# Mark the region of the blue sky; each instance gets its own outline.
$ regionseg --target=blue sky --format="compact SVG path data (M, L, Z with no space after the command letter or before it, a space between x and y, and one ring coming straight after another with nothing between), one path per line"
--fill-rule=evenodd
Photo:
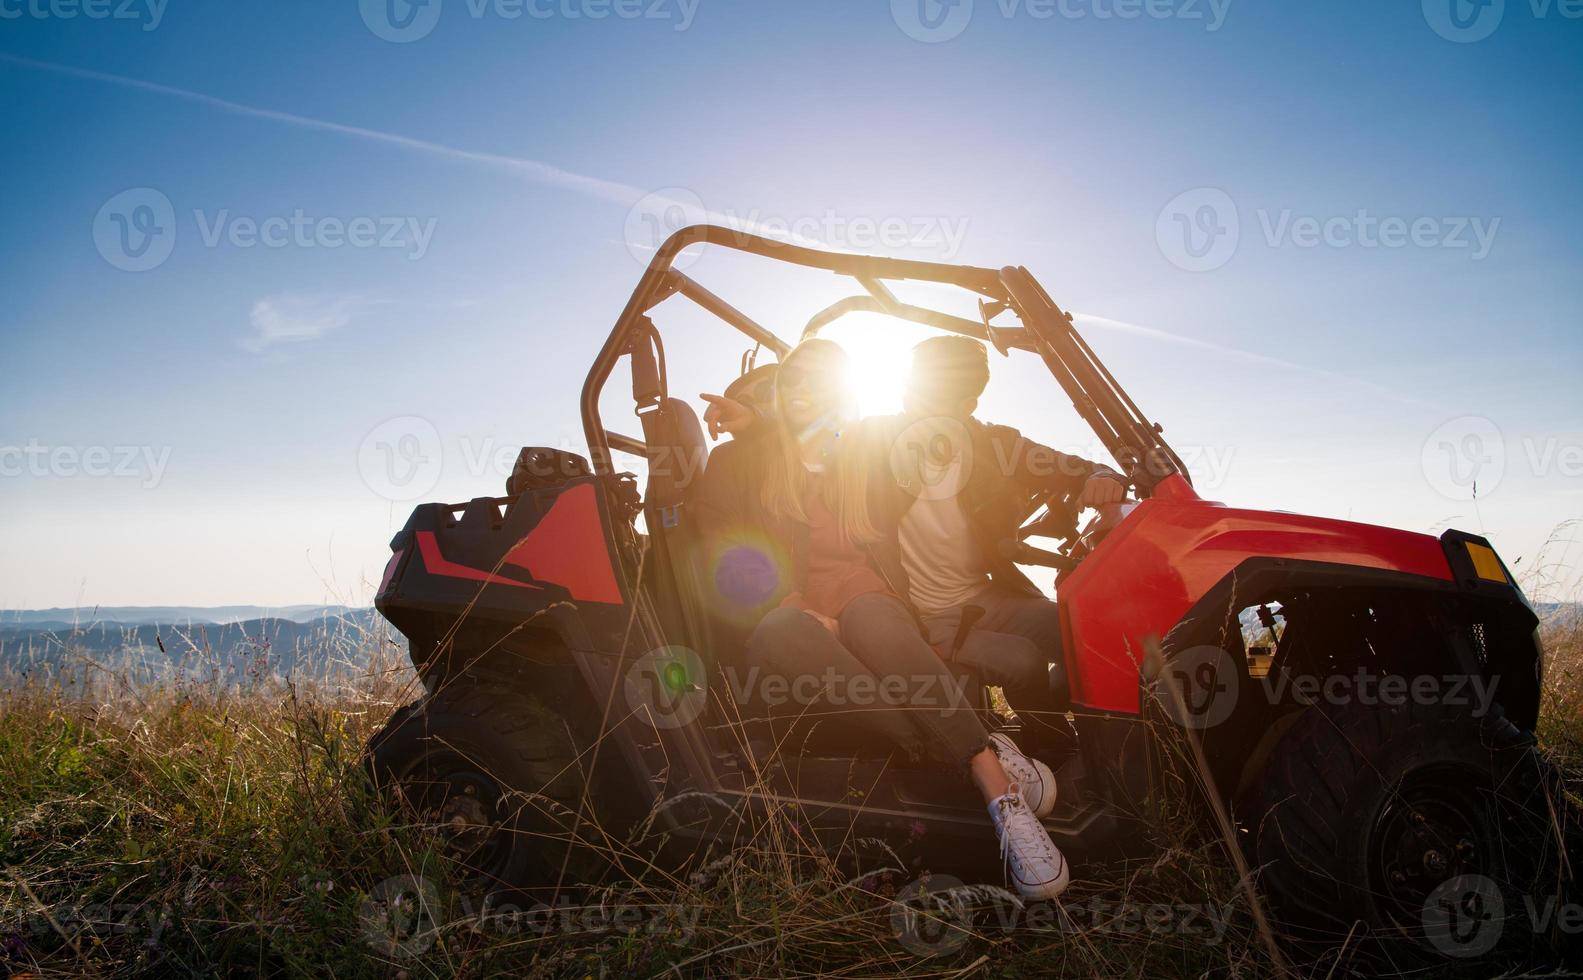
M1195 455L1200 486L1212 499L1436 531L1451 525L1489 534L1508 559L1569 565L1557 588L1575 588L1583 547L1542 544L1560 523L1583 516L1583 189L1583 17L1559 0L1292 3L1176 0L729 2L722 0L437 0L425 9L356 1L217 4L178 0L0 0L0 86L4 386L0 408L0 608L87 604L364 602L410 505L380 471L412 446L426 463L424 500L495 494L517 445L581 445L576 397L588 364L640 274L648 223L691 212L795 230L840 247L1035 271L1144 408ZM1092 439L1030 364L1000 366L984 412L1061 446L1086 448ZM794 285L706 254L697 275L777 327L801 322L826 284ZM679 320L672 350L687 391L724 385L740 350ZM158 251L130 255L151 227L169 252ZM384 40L409 12L419 38Z

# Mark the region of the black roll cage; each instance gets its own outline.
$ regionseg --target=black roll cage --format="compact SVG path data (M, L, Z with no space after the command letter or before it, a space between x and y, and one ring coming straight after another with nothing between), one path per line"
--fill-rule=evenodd
M659 247L593 364L582 390L582 418L595 471L605 477L614 475L611 450L647 455L644 441L606 429L600 415L598 398L621 356L633 355L634 396L640 413L664 396L663 348L648 312L673 295L680 294L782 358L792 346L673 266L683 251L695 245L709 244L854 279L864 291L836 302L813 316L802 332L803 340L853 312L877 313L985 341L1005 355L1013 348L1032 352L1042 359L1077 411L1099 438L1141 498L1148 496L1160 481L1175 473L1190 481L1185 465L1163 438L1161 427L1147 419L1077 332L1070 314L1060 309L1026 268L1009 266L998 270L941 263L831 252L795 245L715 225L692 225L673 234ZM960 287L979 295L979 321L900 302L885 283L910 280ZM997 326L992 321L1009 311L1021 326Z

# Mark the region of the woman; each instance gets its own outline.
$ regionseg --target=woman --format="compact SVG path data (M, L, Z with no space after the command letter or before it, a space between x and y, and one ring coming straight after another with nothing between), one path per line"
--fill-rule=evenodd
M869 726L908 750L963 769L986 800L1014 884L1024 896L1043 900L1060 894L1070 881L1067 864L1038 820L1055 806L1055 785L1048 768L1023 756L1005 736L992 736L969 706L949 697L959 684L925 640L919 622L902 597L908 594L894 527L876 527L875 515L888 511L870 499L882 490L870 476L879 446L867 446L848 382L848 358L834 342L814 339L797 346L780 364L775 382L774 419L729 466L709 466L696 513L719 546L715 577L723 595L734 595L729 583L743 578L765 584L758 594L735 593L732 600L755 611L769 607L747 638L748 659L784 676L843 678L852 695L844 703L859 701L857 679L871 692L906 690L912 695L890 709L864 713ZM780 561L757 560L775 549L783 553ZM740 566L755 566L753 575L739 575ZM761 549L741 543L757 539Z

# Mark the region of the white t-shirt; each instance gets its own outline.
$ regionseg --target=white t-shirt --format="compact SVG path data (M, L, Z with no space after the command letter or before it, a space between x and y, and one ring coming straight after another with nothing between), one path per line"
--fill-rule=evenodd
M964 484L961 455L954 455L946 465L921 463L922 490L901 520L899 530L901 559L909 580L910 598L921 614L929 615L964 605L991 583L978 555L960 495Z

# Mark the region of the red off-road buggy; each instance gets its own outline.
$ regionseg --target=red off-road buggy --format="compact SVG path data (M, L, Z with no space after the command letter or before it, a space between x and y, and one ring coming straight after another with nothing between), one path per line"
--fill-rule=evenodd
M1060 767L1061 805L1045 823L1058 845L1078 859L1141 841L1161 772L1161 736L1197 742L1203 796L1229 816L1279 922L1293 934L1375 936L1430 959L1483 951L1481 908L1500 903L1511 916L1557 867L1546 778L1533 746L1543 663L1534 611L1485 539L1455 530L1436 537L1356 523L1232 507L1200 499L1182 462L1026 268L989 269L821 252L715 227L687 227L660 247L588 373L580 404L589 454L526 448L505 495L418 506L393 544L375 604L406 637L428 694L395 714L370 747L375 779L447 830L455 854L482 879L518 888L572 879L587 862L562 839L594 834L605 844L638 821L676 847L728 843L734 820L774 802L796 801L808 821L841 837L921 842L921 861L980 858L986 879L998 874L981 803L967 785L895 761L886 747L828 737L784 742L775 760L758 758L745 713L718 672L741 651L717 648L707 591L710 564L688 514L687 493L708 453L696 412L670 390L656 306L688 301L776 356L791 345L675 267L684 250L723 249L852 279L856 293L812 314L805 337L852 313L869 314L977 338L1012 356L1037 358L1131 483L1137 504L1078 533L1070 500L1030 500L1027 535L1064 539L1059 553L1008 541L1020 561L1061 568L1059 598L1079 751ZM608 429L599 404L618 364L629 375L642 438ZM904 281L972 293L978 316L950 314L897 299ZM645 486L613 464L618 451L648 460Z

